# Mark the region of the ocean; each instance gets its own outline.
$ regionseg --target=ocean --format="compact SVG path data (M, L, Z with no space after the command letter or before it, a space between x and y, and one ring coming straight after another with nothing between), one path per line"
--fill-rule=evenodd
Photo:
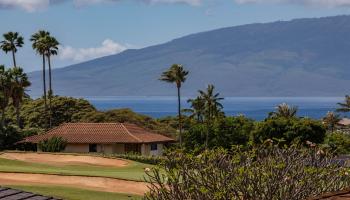
M299 107L298 116L303 117L308 117L316 119L320 119L325 116L328 111L335 111L338 102L344 101L344 97L226 97L222 102L226 115L233 116L241 114L256 120L262 120L268 116L268 113L274 110L278 104L285 103ZM90 101L97 109L102 110L117 108L129 108L138 113L144 114L156 118L168 116L175 116L177 113L177 97L83 97ZM188 108L189 104L186 102L188 98L184 97L182 101L183 108Z

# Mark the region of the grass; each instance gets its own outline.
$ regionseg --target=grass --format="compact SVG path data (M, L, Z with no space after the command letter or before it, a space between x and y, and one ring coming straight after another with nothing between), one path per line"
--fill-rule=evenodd
M144 181L145 173L144 168L148 167L152 167L152 165L131 161L129 165L124 167L111 167L105 166L83 165L67 165L61 166L28 162L22 161L5 159L0 157L0 172L16 172L44 174L67 175L86 176L90 176L105 177L122 179L129 180L140 181Z
M141 196L130 195L126 194L122 194L106 192L94 191L68 187L58 186L36 186L14 185L8 185L5 187L8 187L39 194L47 196L52 196L57 198L61 198L67 200L118 200L138 200L142 198Z

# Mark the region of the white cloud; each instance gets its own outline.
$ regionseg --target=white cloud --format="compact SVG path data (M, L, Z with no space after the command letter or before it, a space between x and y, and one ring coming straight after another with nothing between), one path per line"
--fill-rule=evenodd
M201 4L202 0L136 0L138 1L151 4L163 3L167 4L180 3L188 4L190 5L197 6ZM83 6L96 4L107 3L111 3L115 2L122 1L122 0L73 0L74 5L78 7L82 7ZM127 0L124 0L125 1Z
M29 12L33 12L42 9L44 9L49 6L50 2L50 0L0 0L0 8L18 8Z
M20 9L24 10L28 12L34 12L38 10L42 10L47 8L47 7L51 5L56 4L67 2L70 2L67 0L0 0L0 9L8 9L6 8L14 9L12 8ZM200 5L203 0L134 0L137 1L142 2L150 4L166 3L169 4L178 3L182 3L187 4L192 6L196 6ZM72 0L74 6L77 7L83 7L89 5L99 4L106 3L113 3L121 1L128 1L126 0Z
M105 56L119 53L127 49L127 47L118 43L117 43L110 39L105 39L99 47L85 48L76 48L69 46L60 46L59 51L59 58L63 60L72 60L76 62L79 62Z
M146 0L146 2L153 3L183 3L195 6L197 6L201 4L202 0Z
M298 4L312 6L331 7L343 7L350 6L350 0L233 0L236 1L236 2L241 4L250 3L281 3Z

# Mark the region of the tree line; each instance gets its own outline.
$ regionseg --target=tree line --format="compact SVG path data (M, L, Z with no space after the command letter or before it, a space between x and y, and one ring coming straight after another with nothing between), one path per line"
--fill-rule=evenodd
M8 106L12 104L16 108L17 122L18 127L23 128L20 118L21 105L24 99L29 97L26 93L27 88L31 85L27 75L22 68L17 65L16 53L24 44L24 37L17 32L8 32L3 35L3 39L0 43L0 47L6 54L10 53L12 57L13 65L12 67L5 67L4 65L0 65L0 96L1 118L1 127L5 127L6 123L5 116ZM40 30L31 36L30 40L32 43L32 47L38 55L42 56L43 89L44 107L46 112L52 113L52 99L53 95L52 78L52 68L51 57L58 54L58 47L59 43L55 37L51 36L50 32L42 30ZM49 82L49 89L46 88L46 63L48 64ZM52 128L52 119L50 114L46 124L46 128ZM49 101L49 106L47 106L47 98Z
M188 78L189 72L181 64L173 64L170 68L162 73L159 80L175 84L177 89L178 103L178 137L180 148L184 147L193 150L197 148L209 149L207 147L224 147L229 148L230 145L243 145L249 142L254 143L262 143L267 139L273 139L282 144L290 144L294 142L305 142L309 140L316 143L322 143L324 140L331 141L339 146L350 151L350 137L346 138L346 134L341 133L333 134L337 125L341 118L338 112L350 112L350 96L347 95L344 102L338 103L339 108L334 112L328 112L321 121L297 116L298 107L283 103L277 106L275 111L269 113L266 119L261 122L256 122L243 116L233 117L226 117L221 102L224 98L220 97L220 93L216 93L214 85L209 84L206 90L199 90L197 98L189 99L190 108L186 109L181 109L181 87ZM346 145L340 141L349 141Z

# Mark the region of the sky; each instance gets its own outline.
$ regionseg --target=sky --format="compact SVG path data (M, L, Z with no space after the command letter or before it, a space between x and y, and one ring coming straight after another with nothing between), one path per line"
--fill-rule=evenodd
M190 34L220 28L245 24L269 22L299 18L319 17L350 14L350 0L0 0L0 34L10 31L19 32L25 39L25 46L19 49L17 55L17 63L28 72L41 69L41 58L32 49L29 39L32 34L39 30L47 30L60 42L59 53L53 60L53 68L59 68L100 57L119 53L127 49L136 49L163 43ZM0 63L8 67L12 66L12 56L0 51Z

